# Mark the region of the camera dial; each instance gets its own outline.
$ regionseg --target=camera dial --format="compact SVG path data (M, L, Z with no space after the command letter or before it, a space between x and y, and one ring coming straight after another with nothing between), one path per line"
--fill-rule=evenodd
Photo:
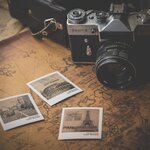
M140 21L144 24L150 24L150 9L146 9L148 10L143 10L139 13L138 13L137 17L139 21Z
M143 23L146 24L150 24L150 9L148 9L145 14L145 16L143 20Z
M103 11L98 11L97 13L96 11L97 22L103 23L106 22L106 21L109 16L109 14Z
M67 16L69 22L74 24L78 24L83 23L86 21L86 12L84 10L80 9L74 9L70 11Z

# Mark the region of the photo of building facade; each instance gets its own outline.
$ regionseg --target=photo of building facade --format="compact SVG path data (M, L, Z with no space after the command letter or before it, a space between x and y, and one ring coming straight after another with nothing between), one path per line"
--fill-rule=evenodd
M10 99L4 101L0 101L0 115L4 124L20 119L34 115L38 114L37 113L35 109L28 96L29 95L26 95L22 96Z

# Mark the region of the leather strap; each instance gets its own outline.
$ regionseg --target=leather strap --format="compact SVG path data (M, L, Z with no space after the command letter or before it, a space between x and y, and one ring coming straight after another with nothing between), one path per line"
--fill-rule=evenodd
M61 24L57 22L56 21L54 18L52 18L44 20L44 28L39 31L36 31L35 33L34 29L31 29L32 35L35 37L40 39L47 36L53 32L54 32L58 29L63 30L63 28L62 24Z

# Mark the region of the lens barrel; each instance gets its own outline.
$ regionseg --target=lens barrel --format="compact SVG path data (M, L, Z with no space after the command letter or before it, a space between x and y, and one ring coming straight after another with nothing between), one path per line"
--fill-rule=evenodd
M132 46L124 42L120 41L106 41L108 42L104 42L97 52L96 69L96 74L99 81L105 85L112 88L119 89L124 89L128 87L134 80L136 76L136 71L135 67L131 61L129 59L129 52L133 51L132 50Z

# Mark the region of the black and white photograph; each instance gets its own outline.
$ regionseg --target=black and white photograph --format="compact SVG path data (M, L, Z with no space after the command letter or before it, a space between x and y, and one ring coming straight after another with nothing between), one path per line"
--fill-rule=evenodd
M57 71L50 74L43 76L28 83L27 84L35 93L51 106L67 98L80 92L82 92L82 90L68 79L59 72Z
M68 139L101 139L102 135L102 120L103 108L97 107L71 107L67 108L63 108L62 112L60 129L58 138L59 140Z
M34 122L39 121L44 119L36 104L32 98L32 96L28 93L24 94L23 94L10 97L3 99L0 100L0 121L4 130L8 130L19 126Z

